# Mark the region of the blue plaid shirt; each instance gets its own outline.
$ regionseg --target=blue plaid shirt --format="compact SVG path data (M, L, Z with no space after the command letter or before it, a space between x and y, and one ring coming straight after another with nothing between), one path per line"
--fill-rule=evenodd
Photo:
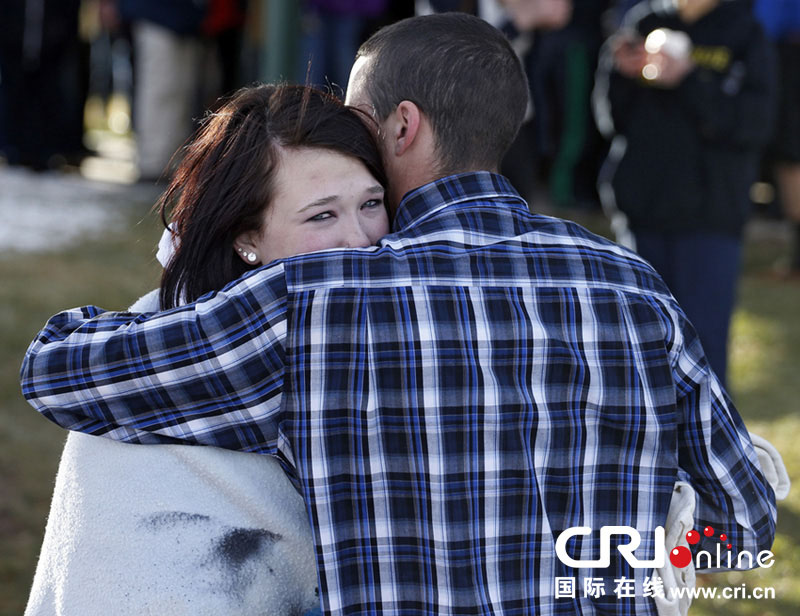
M484 172L447 177L409 193L398 209L394 232L371 249L323 251L273 263L192 304L159 314L105 313L92 306L54 316L29 348L22 369L23 393L41 413L66 428L139 443L193 443L277 455L305 497L315 537L323 610L335 614L649 614L655 606L641 591L647 570L633 568L615 552L608 569L570 569L556 557L554 541L565 528L588 525L594 532L567 545L573 558L597 559L601 525L628 525L643 533L638 558L653 558L655 526L664 525L675 480L688 477L698 494L696 521L727 533L736 550L756 552L771 546L776 514L773 493L764 480L745 427L708 366L695 332L655 271L635 255L566 221L535 215L503 177ZM603 579L606 596L585 597L581 587L587 577ZM556 577L576 579L575 597L556 598ZM614 579L635 579L635 597L614 596ZM698 547L715 551L715 542L704 539Z

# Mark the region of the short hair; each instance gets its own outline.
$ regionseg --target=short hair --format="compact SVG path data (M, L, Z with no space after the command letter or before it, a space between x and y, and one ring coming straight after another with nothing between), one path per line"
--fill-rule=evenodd
M274 196L276 171L280 161L280 148L318 148L336 152L360 160L376 180L386 187L386 178L374 132L366 124L375 122L367 114L344 105L332 95L309 87L293 85L260 85L241 89L226 101L216 112L209 114L195 136L188 145L168 187L157 203L164 223L170 218L177 229L178 246L162 277L160 296L162 309L178 306L181 300L192 301L209 292L218 290L256 266L246 264L236 254L232 244L237 236L251 230L261 231L264 215Z
M481 19L464 13L444 13L408 18L380 29L360 47L356 58L366 57L370 60L365 67L364 84L377 119L382 122L404 99L415 103L430 120L434 133L439 172L444 174L497 167L516 136L525 114L529 97L526 77L520 61L507 39L500 31Z

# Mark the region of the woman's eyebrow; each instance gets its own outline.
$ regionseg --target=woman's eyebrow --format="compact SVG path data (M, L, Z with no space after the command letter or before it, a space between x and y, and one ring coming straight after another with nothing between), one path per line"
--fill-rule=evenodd
M302 207L297 213L301 213L311 208L325 206L339 199L339 195L330 195L316 200ZM364 191L370 194L384 194L384 188L379 184L368 187L368 188Z
M303 212L311 208L316 207L324 206L339 199L339 195L331 195L318 199L302 207L297 213Z

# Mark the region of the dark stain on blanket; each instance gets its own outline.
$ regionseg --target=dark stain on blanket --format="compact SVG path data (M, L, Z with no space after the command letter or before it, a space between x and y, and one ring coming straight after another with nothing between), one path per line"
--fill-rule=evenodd
M235 527L220 524L218 520L206 515L181 511L163 511L140 517L139 527L154 533L165 532L179 544L184 537L199 538L206 537L211 541L205 558L196 564L204 571L201 577L208 579L215 592L222 592L233 602L244 606L256 585L265 583L265 576L274 579L276 566L280 571L281 564L278 555L274 553L275 546L285 538L281 534L260 528ZM283 616L298 616L307 612L287 597L284 600L288 611ZM197 526L203 526L206 530L200 530ZM181 529L190 534L185 535Z
M215 552L224 563L232 570L239 570L248 559L261 555L282 539L281 535L264 529L244 528L233 528L222 536L217 542Z
M156 513L140 518L140 525L155 531L167 527L173 527L177 525L204 523L210 521L210 517L206 515L179 511L166 511Z
M274 562L273 549L276 543L284 539L281 535L264 529L235 527L228 530L214 542L212 549L213 560L219 563L221 576L224 581L220 589L228 595L232 601L243 603L252 585L259 579L259 571L274 575L274 570L271 566Z

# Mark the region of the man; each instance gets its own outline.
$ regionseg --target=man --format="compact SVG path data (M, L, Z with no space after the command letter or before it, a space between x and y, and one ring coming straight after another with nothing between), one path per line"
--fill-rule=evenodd
M609 568L570 569L555 556L555 540L565 529L587 525L597 532L567 546L573 559L598 558L600 526L627 525L642 531L639 559L653 558L655 527L664 525L675 479L688 478L698 493L696 523L724 530L735 548L757 551L771 545L775 521L774 495L764 482L745 428L706 363L695 333L655 272L634 255L567 222L533 215L506 180L492 172L516 133L526 105L525 77L506 39L483 21L466 15L443 14L405 20L378 32L361 49L352 75L348 101L368 108L377 120L391 186L395 231L373 249L325 251L277 262L188 307L153 315L101 314L93 306L56 315L30 347L22 371L23 393L41 412L66 427L134 442L188 442L277 455L303 492L314 534L323 610L333 614L497 614L654 613L654 604L641 591L647 569L633 569L614 549ZM555 597L555 578L601 580L607 595ZM613 582L623 577L636 581L637 596L615 598Z

